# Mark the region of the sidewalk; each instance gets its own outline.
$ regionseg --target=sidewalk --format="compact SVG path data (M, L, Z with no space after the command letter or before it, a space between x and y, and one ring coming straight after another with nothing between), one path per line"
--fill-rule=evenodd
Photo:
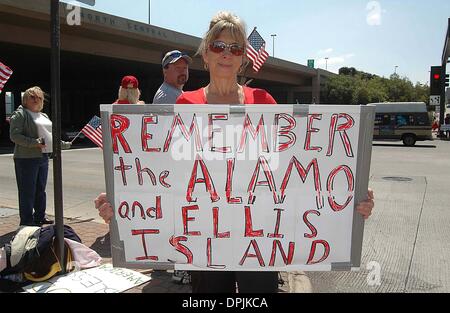
M95 222L91 220L65 219L65 224L73 228L80 237L85 245L96 251L103 259L103 263L112 263L111 259L109 233L109 229L108 225ZM191 285L182 285L172 281L172 274L168 271L154 271L149 274L152 279L148 282L125 292L128 293L191 293ZM10 209L0 209L0 245L2 247L6 243L10 242L19 224L18 210ZM291 283L293 283L295 292L308 292L308 285L309 281L303 273L291 273ZM283 286L279 286L279 293L285 293L290 291L288 273L281 273L284 282ZM51 215L48 217L54 219ZM307 281L305 285L305 278Z

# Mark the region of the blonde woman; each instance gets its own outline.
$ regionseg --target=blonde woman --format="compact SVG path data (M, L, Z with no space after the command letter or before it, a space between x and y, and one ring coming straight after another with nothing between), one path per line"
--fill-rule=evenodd
M42 112L44 101L44 93L39 87L35 86L26 90L22 99L22 105L18 107L11 117L10 124L10 139L15 143L14 156L15 171L18 190L19 202L20 225L35 226L40 226L53 223L53 221L47 219L45 215L46 205L46 187L48 171L49 156L52 152L52 123L46 114ZM62 142L62 148L67 149L71 147L71 142Z
M144 104L144 102L139 100L141 93L139 89L139 83L136 77L132 76L124 76L121 82L121 86L119 88L118 99L113 104Z
M243 21L238 17L228 12L220 12L211 20L209 28L200 45L197 54L201 55L203 60L205 69L210 72L210 80L208 85L195 91L185 92L177 99L177 104L260 104L275 105L276 103L272 96L266 91L262 89L256 89L238 84L238 74L244 69L248 62L246 58L247 37ZM197 293L235 293L237 284L239 292L248 293L276 293L278 289L278 272L248 272L192 271L191 275L192 279L192 292ZM369 190L369 199L359 204L358 211L366 218L370 215L373 207L373 193Z

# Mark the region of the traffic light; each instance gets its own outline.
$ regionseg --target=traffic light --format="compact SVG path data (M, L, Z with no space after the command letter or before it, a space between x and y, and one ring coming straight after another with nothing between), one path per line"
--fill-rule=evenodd
M441 80L442 82L441 74L442 76L441 70L441 66L433 66L431 67L430 76L430 95L441 95Z

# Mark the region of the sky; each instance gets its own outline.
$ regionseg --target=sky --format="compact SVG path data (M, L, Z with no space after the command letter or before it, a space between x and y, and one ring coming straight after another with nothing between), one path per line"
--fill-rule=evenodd
M94 7L67 0L62 2L71 2L98 11L146 23L149 23L149 2L150 4L150 24L197 37L203 37L213 16L219 11L223 10L233 12L246 22L248 34L255 26L266 42L266 49L271 56L300 64L306 65L308 59L315 59L315 66L337 73L340 67L354 67L359 70L388 78L394 71L402 77L407 77L414 83L428 84L430 66L440 65L450 14L450 0L386 0L382 1L348 0L343 1L333 0L173 0L96 0Z

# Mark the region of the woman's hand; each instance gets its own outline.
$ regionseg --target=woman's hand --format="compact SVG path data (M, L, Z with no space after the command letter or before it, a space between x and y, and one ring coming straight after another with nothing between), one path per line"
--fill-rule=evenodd
M106 193L102 193L98 195L98 197L94 200L95 206L95 207L99 212L99 216L103 218L105 222L105 223L109 224L113 216L113 210L112 205L108 202Z
M36 139L37 145L37 147L41 149L41 150L46 148L47 147L45 143L43 138L41 137L42 138L38 138Z
M369 188L368 191L368 196L367 200L363 201L358 204L356 208L357 212L361 214L365 220L368 219L372 212L372 210L374 207L374 195L373 190Z
M109 224L113 216L113 212L112 205L108 202L107 198L106 193L100 193L94 201L95 207L99 212L99 216L103 218L105 222ZM371 214L374 207L374 195L373 190L369 188L368 191L368 196L367 200L363 201L358 204L356 208L357 212L361 214L365 220L368 219Z

